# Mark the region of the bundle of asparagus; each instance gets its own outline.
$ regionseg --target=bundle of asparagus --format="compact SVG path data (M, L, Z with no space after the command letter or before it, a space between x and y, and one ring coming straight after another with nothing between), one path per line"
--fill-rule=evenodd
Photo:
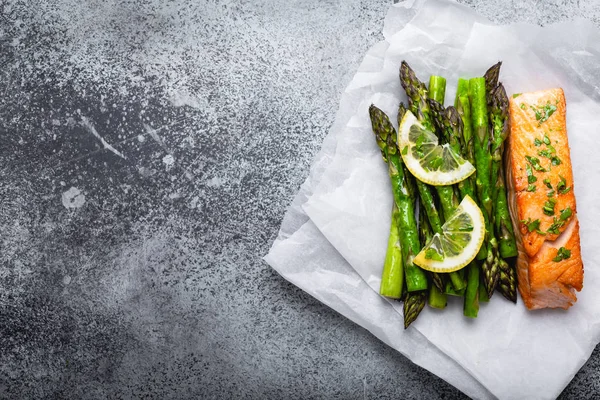
M516 302L516 273L513 260L517 253L514 233L508 210L503 163L504 142L508 133L508 99L503 86L498 80L501 63L492 66L483 77L459 80L454 106L444 107L446 80L439 76L431 76L428 87L418 79L414 71L403 61L400 68L400 81L408 97L408 105L400 104L397 118L400 127L407 112L413 114L424 129L435 134L440 144L444 144L476 167L476 173L452 185L429 185L414 176L402 160L407 149L400 149L396 132L388 116L372 104L369 110L374 134L388 168L394 200L389 237L380 290L381 295L404 301L405 329L418 317L426 302L433 308L446 308L448 294L464 298L464 316L477 318L480 301L488 301L497 287L507 299ZM482 212L485 228L485 239L475 259L462 269L447 273L425 271L415 264L415 257L434 236L443 233L444 223L451 219L464 198L475 199Z

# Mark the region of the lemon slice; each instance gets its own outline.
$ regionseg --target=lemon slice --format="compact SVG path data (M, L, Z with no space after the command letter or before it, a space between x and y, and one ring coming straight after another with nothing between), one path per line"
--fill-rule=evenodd
M416 178L430 185L452 185L465 179L475 172L475 168L471 163L464 159L447 144L439 145L437 136L425 128L410 111L407 111L401 122L398 132L398 141L402 157L407 167Z
M466 196L462 201L459 206L442 227L442 233L436 233L414 259L414 263L426 270L434 272L452 272L461 269L474 259L483 243L485 235L484 217L480 209L470 196Z

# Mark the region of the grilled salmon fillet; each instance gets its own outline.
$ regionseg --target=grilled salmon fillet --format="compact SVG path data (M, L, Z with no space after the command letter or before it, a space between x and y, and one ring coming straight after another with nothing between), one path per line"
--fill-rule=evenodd
M554 308L569 308L577 300L575 292L583 288L583 265L581 257L579 230L573 186L573 179L566 125L566 103L563 89L557 88L541 91L514 95L510 100L510 131L506 152L507 185L509 189L509 204L519 252L517 262L519 290L527 309Z

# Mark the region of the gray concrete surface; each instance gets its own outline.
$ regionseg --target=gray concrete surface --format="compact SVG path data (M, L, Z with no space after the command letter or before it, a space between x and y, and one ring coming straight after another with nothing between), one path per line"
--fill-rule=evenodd
M463 395L445 382L409 362L363 330L280 278L261 259L274 239L285 210L308 173L310 163L332 123L341 92L352 77L367 49L378 41L389 1L296 1L86 0L0 0L0 399L51 398L168 398L339 399L388 398L460 399ZM600 7L595 1L478 1L463 1L496 22L523 21L545 24L582 15L599 24ZM600 354L597 350L561 396L566 399L600 395Z

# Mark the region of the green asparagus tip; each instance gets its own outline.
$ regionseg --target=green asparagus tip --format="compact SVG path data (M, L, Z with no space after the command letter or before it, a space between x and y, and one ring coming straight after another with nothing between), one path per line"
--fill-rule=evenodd
M411 100L414 101L421 96L420 91L426 90L425 85L418 79L414 70L410 67L406 61L402 61L400 68L399 75L402 86Z
M403 119L406 113L407 109L405 105L401 102L399 105L397 117L398 121L398 125L400 128Z
M373 132L376 138L376 141L381 152L383 158L385 162L389 162L387 156L389 150L389 143L391 138L395 142L396 138L394 129L386 114L380 109L371 103L369 111Z
M498 85L500 69L502 62L500 61L495 64L487 70L484 76L486 84L486 91L489 93Z
M500 271L499 276L498 289L505 298L512 302L516 304L517 300L517 278L516 271L514 267L510 265L504 260L500 259L499 267Z
M424 291L410 293L409 292L404 302L403 308L404 314L404 328L407 329L416 319L424 307L426 300L426 292Z
M502 83L499 83L490 93L492 101L492 108L495 112L497 110L502 118L508 118L508 112L509 100L505 89Z

